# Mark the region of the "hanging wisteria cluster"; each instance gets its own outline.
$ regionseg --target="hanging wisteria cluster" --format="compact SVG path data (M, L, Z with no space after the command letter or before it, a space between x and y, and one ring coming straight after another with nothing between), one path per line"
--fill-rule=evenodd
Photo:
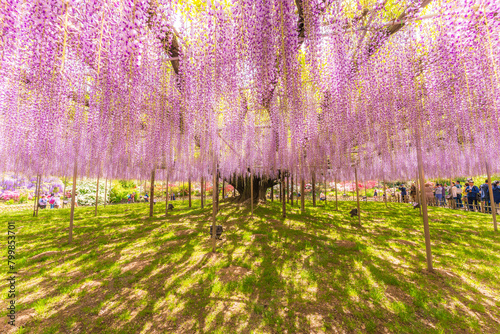
M308 178L313 173L340 181L353 179L354 165L362 179L415 179L417 171L417 150L421 150L427 177L483 174L487 163L493 173L500 171L500 41L500 2L491 0L381 0L377 1L269 0L195 1L141 0L5 0L0 3L0 170L36 174L71 175L76 165L80 176L141 179L149 178L154 168L158 176L174 181L210 177L215 160L222 177L252 173L274 177L283 169Z

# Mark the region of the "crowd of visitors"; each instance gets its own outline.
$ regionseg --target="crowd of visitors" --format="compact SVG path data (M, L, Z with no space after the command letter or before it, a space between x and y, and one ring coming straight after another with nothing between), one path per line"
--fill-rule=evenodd
M55 209L60 208L61 203L61 199L58 193L57 194L51 193L50 195L46 194L40 196L40 198L38 202L39 209L43 209L47 208L47 205L49 205L50 209Z
M446 206L455 209L462 209L479 212L490 213L492 207L490 199L488 180L483 183L479 187L475 185L473 179L468 179L463 187L459 181L455 181L450 184L442 183L438 183L434 186L429 182L425 184L425 194L428 204L438 206ZM493 196L496 208L499 209L500 199L500 181L493 181L492 186ZM416 195L416 187L414 194L413 189L414 185L412 185L412 190L410 194L413 201L417 202ZM400 193L403 195L403 191Z

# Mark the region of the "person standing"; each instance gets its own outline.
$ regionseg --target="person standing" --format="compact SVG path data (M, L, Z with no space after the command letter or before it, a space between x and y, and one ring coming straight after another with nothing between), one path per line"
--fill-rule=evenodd
M377 194L378 196L377 191L375 188L374 193L374 200L377 201Z
M463 208L462 197L462 188L460 184L460 181L456 181L455 188L456 186L456 200L457 208Z
M416 187L414 183L411 186L410 191L410 195L411 199L413 202L417 202L416 195Z
M442 200L443 206L446 205L446 184L442 184L444 185L441 185L442 196Z
M492 183L493 187L492 188L494 200L495 205L495 209L499 209L498 208L500 204L500 181L495 181Z
M478 187L474 185L473 179L469 179L468 185L465 190L467 194L467 197L469 205L469 210L471 211L475 211L478 206L478 199L479 189Z
M54 195L55 194L51 193L49 199L50 209L54 209L55 199Z
M406 203L406 199L407 193L406 187L403 185L402 184L399 188L399 189L401 192L401 198L403 203Z
M442 202L442 196L443 198L442 192L442 188L440 184L436 184L435 192L435 196L437 204L437 206L440 206Z
M450 199L452 199L453 200L455 204L454 208L458 208L457 199L457 188L455 182L452 182L450 189ZM453 205L452 206L453 208Z
M56 208L56 209L60 207L60 198L59 194L56 194L55 197L54 208Z
M483 183L480 187L481 199L482 204L483 202L484 212L487 213L491 213L491 203L490 199L489 190L488 180L486 179L484 185Z
M45 195L42 195L40 199L39 200L39 205L40 209L45 209L47 204L47 198L46 200Z

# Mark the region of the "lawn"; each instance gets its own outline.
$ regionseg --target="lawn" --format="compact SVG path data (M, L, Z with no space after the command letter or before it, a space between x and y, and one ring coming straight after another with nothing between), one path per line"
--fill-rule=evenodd
M17 328L7 325L6 308L1 308L0 332L37 333L350 333L358 332L431 333L500 333L500 236L494 232L490 216L479 213L460 212L441 208L430 208L430 225L435 271L429 274L426 269L423 229L419 212L406 204L362 203L362 226L357 225L357 218L350 218L347 211L356 206L354 202L341 201L337 212L333 203L314 207L308 202L305 214L301 214L298 206L288 206L288 218L281 218L279 201L257 206L251 219L248 207L222 202L218 221L225 229L216 253L212 253L208 232L212 208L199 209L199 201L194 201L192 210L187 207L187 202L175 201L176 210L164 218L164 204L157 203L154 218L148 218L148 204L115 205L100 209L96 218L92 207L76 208L73 244L68 244L69 209L43 210L36 219L27 211L0 216L6 239L8 220L16 224L17 311ZM5 247L2 256L2 277L7 277L7 252ZM2 283L2 299L7 301L8 286Z

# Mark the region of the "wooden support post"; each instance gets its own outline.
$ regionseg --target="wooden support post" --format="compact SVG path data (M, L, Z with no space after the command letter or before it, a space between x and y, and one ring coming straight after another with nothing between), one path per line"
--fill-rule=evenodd
M99 191L99 186L100 174L98 174L97 182L96 195L95 212L95 216L97 216L98 199Z
M166 187L165 192L166 196L165 205L166 203L165 216L169 215L168 214L168 207L169 193L168 188L169 186L168 181L168 177L167 175L166 182Z
M274 184L271 188L271 202L275 201L274 200Z
M74 167L73 179L72 190L71 205L70 218L69 235L69 239L68 243L72 243L73 226L74 218L76 190L77 172L77 163L75 160Z
M383 182L383 187L384 191L383 195L386 208L388 207L387 202L387 197L386 186L385 179Z
M251 217L253 218L254 199L253 178L253 171L251 168L250 173L250 180L251 202Z
M34 216L35 218L38 205L38 200L39 202L38 195L39 183L39 179L40 175L37 174L35 184L35 191L33 195L34 202L33 211L33 218Z
M215 186L217 182L217 165L215 159L215 153L213 153L213 167L212 171L213 175L213 181L212 202L212 250L215 254L216 248L216 221L217 209L216 205L218 194L216 190Z
M496 208L494 200L494 196L493 194L491 177L489 167L489 165L486 161L486 168L488 180L489 195L491 204L490 203L492 216L494 227L494 231L497 232L498 230L497 226L496 213Z
M433 271L432 258L430 235L429 224L428 219L427 200L425 194L425 187L424 174L420 141L420 137L417 137L417 158L419 174L420 185L421 195L422 197L421 204L423 215L424 234L425 240L426 250L427 268L429 271Z
M334 179L335 185L335 195L336 207L336 211L338 211L338 197L337 182L336 178Z
M283 199L283 194L282 196L283 188L283 179L285 178L281 177L279 189L279 198L281 202ZM283 173L282 171L279 173Z
M201 207L203 210L204 206L204 200L205 186L203 177L201 177L200 193L201 197Z
M290 175L289 173L286 177L285 181L286 183L286 202L289 203L290 203Z
M105 189L104 204L104 208L106 207L107 201L107 178L106 176L105 183Z
M66 196L66 188L67 178L65 175L64 179L64 183L63 194L61 200L62 198L62 208L64 208L64 200Z
M219 185L218 170L217 173L216 181L214 189L216 193L215 203L216 209L217 214L219 210Z
M315 174L313 171L312 176L312 195L313 207L317 206L316 205L316 185Z
M290 196L291 202L290 202L293 207L293 203L294 197L293 199L294 189L294 181L293 174L291 174L291 191Z
M149 199L150 203L150 208L149 217L153 217L154 207L154 189L155 173L155 169L153 169L151 175L150 193L150 197Z
M325 194L324 192L325 198L325 208L327 205L327 186L326 173L325 175L324 186Z
M305 209L305 182L303 177L301 177L301 212L304 213Z
M361 213L360 209L359 192L358 181L357 172L357 168L356 165L354 169L355 173L356 191L357 202L358 218L358 222L360 226L361 224Z
M189 208L193 207L192 206L192 202L191 187L191 180L189 176L188 183L188 194L189 204Z
M38 202L40 198L41 186L42 180L42 176L43 175L39 174L38 185L37 196L37 204ZM38 216L39 207L38 204L36 206L36 216Z
M283 198L282 199L282 217L285 218L286 216L286 202L284 198ZM285 180L284 173L281 173L281 183L285 182ZM282 194L283 197L285 196L285 195L284 191Z
M222 187L222 200L226 199L225 198L225 181L223 178Z

